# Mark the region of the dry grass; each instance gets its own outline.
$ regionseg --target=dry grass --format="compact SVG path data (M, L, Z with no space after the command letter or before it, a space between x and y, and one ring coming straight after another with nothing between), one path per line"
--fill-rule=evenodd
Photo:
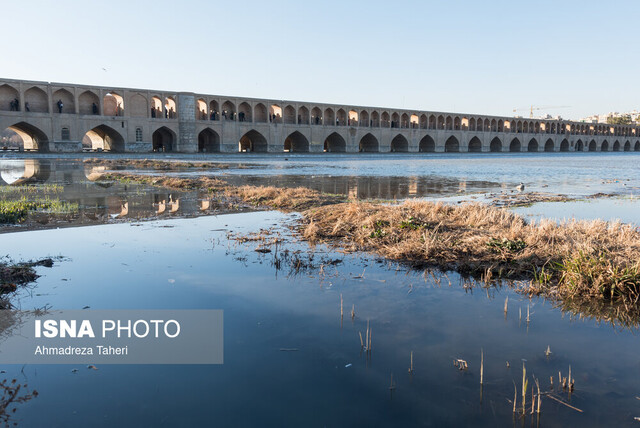
M165 171L185 169L228 169L232 166L229 164L210 162L195 162L173 161L149 159L116 159L90 158L83 161L86 164L93 166L103 166L114 169L151 169L161 171ZM245 165L236 165L233 167L242 169L246 167Z
M312 242L338 242L349 251L371 251L393 260L406 262L418 267L434 267L444 270L452 270L480 278L489 275L497 279L529 279L532 283L524 290L530 293L551 295L563 298L588 298L607 301L620 301L636 305L640 295L640 233L634 226L600 221L572 221L560 223L544 220L538 223L528 224L522 217L505 210L478 204L464 204L456 206L420 201L409 201L399 205L389 205L365 203L346 203L305 211L305 223L301 232L306 239Z
M348 251L367 251L376 253L388 259L407 263L420 268L432 267L453 271L487 281L511 279L528 280L528 285L521 290L530 294L542 294L566 300L585 300L595 302L621 302L630 311L638 306L640 298L640 232L631 225L601 221L571 221L560 223L548 220L529 224L521 217L507 210L480 204L449 205L422 201L408 201L398 205L367 202L345 202L345 196L324 194L307 188L279 188L271 186L232 186L221 180L207 177L193 178L173 178L115 173L104 177L139 182L183 190L204 189L253 206L300 211L303 217L300 234L309 241L336 244Z

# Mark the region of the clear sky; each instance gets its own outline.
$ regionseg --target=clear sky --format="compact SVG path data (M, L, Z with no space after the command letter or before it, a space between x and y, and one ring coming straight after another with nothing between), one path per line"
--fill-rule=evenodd
M517 1L360 1L304 0L294 1L208 0L100 0L0 0L4 22L0 76L10 78L159 89L229 95L501 115L512 116L514 107L524 109L517 113L528 117L528 106L571 106L567 108L547 108L543 112L573 119L592 114L640 108L638 29L640 22L640 1L543 0Z

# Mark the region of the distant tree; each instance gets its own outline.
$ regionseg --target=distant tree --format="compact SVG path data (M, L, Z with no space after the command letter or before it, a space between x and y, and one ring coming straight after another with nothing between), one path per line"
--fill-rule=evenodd
M628 125L632 123L632 120L630 115L624 115L620 116L610 116L606 119L608 124L617 125Z

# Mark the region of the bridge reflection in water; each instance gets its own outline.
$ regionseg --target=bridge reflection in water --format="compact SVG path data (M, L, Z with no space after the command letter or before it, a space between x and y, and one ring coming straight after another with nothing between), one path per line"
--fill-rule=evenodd
M107 169L103 166L91 166L76 160L27 159L23 160L0 160L0 185L16 185L45 184L58 185L49 195L71 203L78 203L79 213L68 221L75 222L124 219L138 219L177 215L198 215L227 211L226 207L214 199L206 192L192 191L188 192L170 191L148 186L129 183L96 181ZM456 194L459 190L478 191L499 187L500 183L481 181L464 181L436 176L407 177L391 176L328 176L284 175L272 176L231 175L222 177L231 184L270 185L281 187L295 187L302 186L328 193L345 195L353 199L377 199L396 200L429 196L442 196ZM18 193L5 192L1 197L21 197Z

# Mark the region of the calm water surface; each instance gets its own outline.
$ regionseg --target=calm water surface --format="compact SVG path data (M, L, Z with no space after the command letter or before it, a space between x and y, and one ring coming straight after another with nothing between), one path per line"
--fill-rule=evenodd
M21 291L15 302L25 310L48 305L56 309L200 309L223 309L225 318L225 364L217 366L101 366L92 371L83 366L7 366L5 376L18 379L41 392L39 397L21 405L13 420L23 426L528 426L634 426L640 413L640 348L636 329L626 329L565 313L541 300L528 301L506 287L486 289L464 281L456 273L426 275L361 254L349 256L316 247L314 258L316 268L326 259L341 259L340 264L295 273L285 262L279 271L274 266L274 255L254 252L255 244L238 244L227 239L227 232L247 233L274 226L287 235L286 225L297 217L273 212L247 213L172 219L171 215L215 212L201 209L205 194L168 192L118 183L98 184L90 180L93 170L74 159L40 159L36 162L0 159L0 175L6 183L63 183L62 198L78 202L88 216L97 213L112 221L160 216L163 220L0 234L0 246L16 260L62 255L66 258L51 268L38 268L42 276L33 289ZM507 191L522 180L531 189L582 196L600 192L620 195L615 198L557 204L537 204L519 211L532 217L620 218L640 225L635 194L640 184L637 154L496 155L466 156L351 156L249 157L227 156L222 161L254 164L248 169L211 170L211 174L258 184L333 186L338 193L389 199L410 197L457 198L463 193ZM544 398L541 419L512 419L513 381L520 385L522 360L526 360L528 375L539 377L541 390L549 390L549 376L567 375L570 364L577 388L570 402L584 414ZM369 360L361 352L358 332L365 332L368 319L373 328L373 350ZM180 200L178 211L156 214L161 200ZM289 239L284 248L306 254L309 246ZM479 387L480 349L484 351L484 388ZM457 370L451 362L459 357L469 363L468 371ZM344 296L345 319L340 322L340 293ZM118 218L123 203L129 203L129 214ZM411 351L414 355L414 375L408 373ZM506 296L510 303L506 318L503 309ZM355 304L355 321L348 315ZM389 389L392 373L395 389ZM548 345L553 354L544 356Z

